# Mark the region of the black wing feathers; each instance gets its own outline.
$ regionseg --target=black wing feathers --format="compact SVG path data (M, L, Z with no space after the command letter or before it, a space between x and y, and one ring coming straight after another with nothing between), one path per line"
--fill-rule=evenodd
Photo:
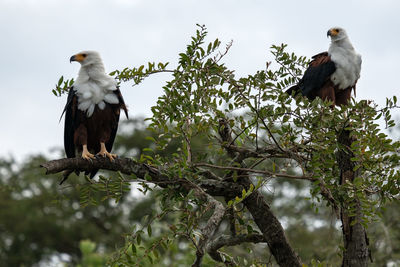
M63 114L65 113L64 139L64 147L66 154L68 158L74 158L75 156L74 134L75 128L75 119L77 108L77 101L75 92L73 88L74 87L71 87L68 94L67 103L64 109Z
M307 69L299 83L299 88L304 96L311 96L315 91L320 89L333 73L335 72L336 68L334 62L330 61L317 66L311 66Z
M314 99L318 90L329 80L331 75L335 72L336 68L335 63L329 59L330 57L327 52L323 52L312 57L312 60L309 65L302 78L297 85L290 88L286 91L288 94L292 94L293 91L300 93L310 99Z
M115 93L117 96L119 101L120 107L121 108L123 109L127 119L129 119L128 115L128 111L123 98L121 93L119 89L119 87L116 91L115 89Z
M118 124L120 116L120 108L122 108L123 109L127 119L129 118L128 115L127 107L126 106L124 100L120 91L119 88L118 89L114 91L114 92L118 98L119 103L118 105L119 107L114 111L114 115L116 120L116 125L113 126L111 132L110 137L108 141L106 144L107 151L111 152L116 135L118 128Z

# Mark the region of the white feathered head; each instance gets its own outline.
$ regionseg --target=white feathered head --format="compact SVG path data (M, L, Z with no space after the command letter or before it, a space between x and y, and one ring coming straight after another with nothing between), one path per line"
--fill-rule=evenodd
M338 41L343 39L348 38L346 31L343 28L339 27L335 27L328 30L327 35L329 37L331 37L331 41L333 42Z
M103 63L99 53L96 51L83 51L79 53L74 55L70 58L70 62L74 61L79 62L82 66L95 65L103 65Z

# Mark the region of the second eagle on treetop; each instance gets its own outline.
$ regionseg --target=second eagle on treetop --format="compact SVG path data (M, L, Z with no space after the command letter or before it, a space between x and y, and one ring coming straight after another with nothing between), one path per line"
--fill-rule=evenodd
M348 104L351 98L351 91L356 89L356 83L360 77L361 65L362 62L361 55L357 53L352 45L346 32L343 28L335 27L328 30L327 36L331 38L331 43L327 52L323 52L313 56L311 61L303 76L297 84L289 88L286 92L289 94L301 94L311 100L319 97L323 100L329 100L335 105L344 105Z

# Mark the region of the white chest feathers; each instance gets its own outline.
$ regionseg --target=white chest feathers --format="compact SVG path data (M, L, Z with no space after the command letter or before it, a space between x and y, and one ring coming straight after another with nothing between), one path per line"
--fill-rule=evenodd
M89 118L93 113L97 104L99 109L104 110L106 103L113 104L118 104L119 102L118 97L114 93L115 90L117 90L117 82L110 76L104 73L92 68L84 68L82 67L80 71L77 79L73 86L76 93L78 97L78 109L85 112Z
M334 84L340 89L345 89L349 87L353 86L360 77L361 65L362 60L360 55L356 53L356 52L352 46L335 46L331 45L329 49L329 54L336 67L336 71L332 74L331 79Z

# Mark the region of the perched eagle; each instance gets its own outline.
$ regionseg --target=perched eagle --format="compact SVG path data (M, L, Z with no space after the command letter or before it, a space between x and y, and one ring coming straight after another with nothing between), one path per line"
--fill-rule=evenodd
M330 29L326 35L331 37L331 43L328 52L321 53L314 56L303 76L297 84L286 91L289 94L295 93L296 94L300 93L312 101L315 97L319 97L324 100L332 101L334 105L346 105L350 101L352 88L355 92L357 80L360 78L361 62L361 57L354 49L348 37L346 31L342 28L336 27Z
M67 157L74 158L77 150L83 159L90 160L95 158L95 154L104 157L108 157L112 162L117 155L110 153L113 145L117 130L120 114L120 109L123 109L128 119L128 113L123 98L114 78L105 73L105 69L99 53L94 51L85 51L74 55L70 58L70 62L75 61L79 62L81 66L77 79L69 90L67 101L63 114L65 113L64 146ZM91 178L98 172L95 170L90 173ZM64 174L64 178L62 182L69 176Z

